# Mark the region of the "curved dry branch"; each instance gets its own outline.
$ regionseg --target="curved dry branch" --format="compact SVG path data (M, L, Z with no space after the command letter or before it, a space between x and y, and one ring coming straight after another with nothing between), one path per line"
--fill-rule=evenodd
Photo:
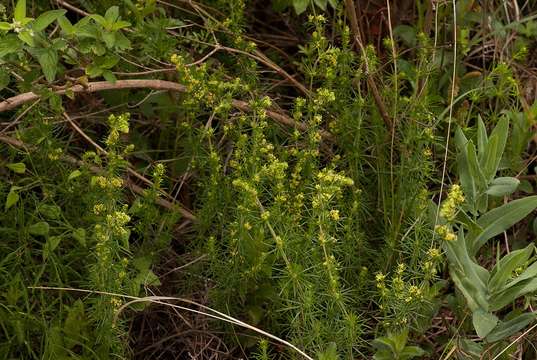
M170 201L162 198L154 199L156 204L170 210L176 210L186 219L190 221L197 221L196 216L190 211L178 204L174 199L169 199L173 201ZM0 135L0 141L20 149L29 149L29 146L21 141L10 137ZM146 190L128 179L124 179L124 185L138 195L144 195L145 191ZM61 159L64 161L76 166L81 166L86 165L83 161L79 160L72 156L68 155L62 155ZM103 170L95 166L89 166L89 169L96 174L102 174Z
M119 80L114 83L106 81L91 82L84 85L78 84L65 89L54 90L55 94L63 95L68 92L77 93L90 93L108 90L128 89L141 88L172 91L179 92L187 92L186 86L178 83L163 80L141 79L131 79L129 80ZM11 110L23 104L40 98L40 95L33 92L29 92L20 94L0 102L0 112ZM267 110L267 116L280 123L287 126L296 128L302 131L307 131L307 125L295 121L290 117L282 113L270 110ZM235 108L245 112L253 111L246 101L238 100L232 100L232 104ZM320 133L323 139L333 141L333 135L326 131L321 130Z

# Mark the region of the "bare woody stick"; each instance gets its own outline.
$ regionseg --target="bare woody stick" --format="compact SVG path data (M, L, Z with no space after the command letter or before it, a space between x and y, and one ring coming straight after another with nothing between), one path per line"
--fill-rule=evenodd
M163 90L179 92L187 92L186 86L174 82L161 80L141 79L133 79L129 80L119 80L114 83L103 81L91 82L84 85L78 84L68 88L55 90L55 94L63 95L68 92L77 93L90 93L108 90L142 88L158 90ZM20 94L0 102L0 112L10 110L22 105L33 100L40 99L39 95L32 92ZM267 116L280 123L287 126L296 128L302 131L306 131L308 129L307 125L296 121L285 114L270 110L266 110ZM246 112L252 111L247 102L234 99L232 102L233 107ZM322 138L329 141L333 141L333 135L323 129L320 133Z
M157 198L155 202L160 206L169 209L174 209L178 211L184 218L190 221L195 221L197 220L196 216L186 209L180 206L176 203L161 198ZM9 137L0 135L0 141L20 149L27 149L28 147L26 144L19 140ZM143 188L130 181L128 180L124 180L125 186L135 193L139 195L143 195L145 191ZM68 155L63 155L61 159L76 166L80 166L84 165L84 162L73 157ZM98 174L102 173L103 170L95 166L90 166L89 168L93 173Z
M361 41L360 31L356 14L354 0L345 0L345 5L349 18L355 44L356 44L361 51L364 57L367 82L369 88L372 94L380 114L383 119L388 130L392 130L393 126L393 122L388 113L385 105L381 97L377 86L370 71L368 62L362 40Z

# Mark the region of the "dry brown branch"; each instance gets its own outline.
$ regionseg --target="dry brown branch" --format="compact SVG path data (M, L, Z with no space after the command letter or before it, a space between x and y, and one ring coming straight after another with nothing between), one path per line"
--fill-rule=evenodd
M386 107L381 97L377 86L370 71L363 44L361 39L360 30L356 14L355 5L353 0L345 0L345 5L349 18L355 44L361 50L364 57L368 88L370 89L380 114L383 119L388 130L392 131L393 121L388 114Z
M155 201L158 205L170 210L176 210L186 219L193 221L197 220L196 216L194 215L188 210L182 207L178 204L158 197ZM19 140L10 137L4 136L0 136L0 141L20 149L26 149L30 148L26 144ZM141 195L145 194L145 189L126 179L124 181L124 185L136 194ZM64 161L76 166L80 166L87 165L82 161L77 159L69 155L64 155L60 158ZM95 166L90 166L89 169L96 174L100 174L104 171L100 168Z
M108 90L128 89L139 88L180 92L188 91L184 85L170 81L142 79L133 79L131 80L119 80L114 83L104 81L92 82L85 85L75 85L66 89L60 89L53 92L62 96L68 92L77 93L90 93ZM13 109L23 104L40 98L40 95L30 92L20 94L0 102L0 112ZM285 114L270 110L267 110L267 116L280 123L287 126L296 128L302 131L307 131L307 125L295 121ZM253 111L246 101L234 100L232 102L233 107L245 112ZM326 140L333 140L333 136L328 132L323 130L320 135Z

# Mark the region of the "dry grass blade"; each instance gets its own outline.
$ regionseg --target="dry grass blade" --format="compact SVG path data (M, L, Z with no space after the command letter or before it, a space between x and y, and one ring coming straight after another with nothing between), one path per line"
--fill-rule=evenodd
M120 294L101 291L96 291L72 288L54 287L37 286L35 287L28 287L29 289L44 290L53 290L79 292L109 296L112 296L131 300L120 307L117 312L114 321L116 321L120 313L129 306L135 303L148 302L168 306L187 311L203 315L249 329L278 342L294 350L308 360L314 360L313 358L297 347L289 342L256 327L248 324L221 312L188 299L173 297L158 296L138 297ZM172 304L164 301L177 301L200 307L209 312L205 312L178 305Z

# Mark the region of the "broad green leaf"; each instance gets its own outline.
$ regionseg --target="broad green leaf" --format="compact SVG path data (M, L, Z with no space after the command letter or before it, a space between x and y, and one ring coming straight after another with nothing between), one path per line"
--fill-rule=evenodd
M528 266L519 276L518 276L504 286L502 290L505 290L511 287L520 283L520 282L535 278L537 275L537 261Z
M2 90L8 86L11 81L11 76L8 70L4 68L0 68L0 90Z
M476 188L478 192L484 191L487 186L487 181L486 181L480 165L478 161L475 146L473 142L469 141L467 145L467 152L468 166L470 173L474 180L476 184Z
M310 0L293 0L293 6L297 15L299 15L303 13L307 8Z
M111 31L117 31L121 29L129 27L131 24L131 23L126 21L120 20L116 22L115 22L113 26L111 27Z
M325 350L317 353L317 359L320 360L338 360L339 358L337 350L337 346L335 342L330 342Z
M516 190L520 182L517 178L511 177L500 177L495 179L490 183L489 187L486 192L488 195L495 196L499 197L511 194Z
M372 343L373 347L379 350L383 350L388 351L395 354L396 348L394 341L391 338L387 337L378 337L380 338L375 338Z
M394 36L401 38L406 45L411 47L416 46L417 40L416 32L416 28L412 26L402 24L395 27L393 31Z
M57 20L60 27L65 34L69 36L75 33L75 28L68 19L64 16L60 16Z
M524 218L536 208L537 208L537 196L532 196L512 201L506 204L496 208L486 213L479 218L477 222L480 227L484 230L474 238L469 244L469 251L471 256L475 255L478 250L490 239L506 230Z
M55 205L45 204L41 204L38 208L39 213L41 214L48 219L55 220L60 218L61 216L61 209L59 206Z
M460 128L457 128L455 135L455 143L458 149L457 161L459 178L462 187L468 203L472 211L475 212L474 202L477 195L477 191L475 182L470 170L468 162L467 147L468 141Z
M41 31L48 27L50 24L66 13L66 10L61 9L59 10L51 10L46 12L42 14L36 19L32 25L33 30L37 31Z
M58 246L61 241L61 237L59 236L52 236L47 239L47 240L43 247L43 258L46 260L54 251Z
M502 288L511 277L514 271L518 268L525 265L525 264L531 256L534 251L535 247L532 243L525 248L513 251L498 261L491 272L491 277L488 286L490 292L492 293Z
M35 52L37 59L40 64L42 68L43 73L49 82L53 82L55 78L58 68L58 61L59 61L57 52L49 48L50 49L39 49Z
M116 37L116 33L112 32L104 32L102 35L102 37L107 47L107 48L111 49L115 45Z
M526 180L522 180L520 183L519 188L518 186L519 191L522 191L528 194L532 194L534 190L533 191L533 187L530 181Z
M18 33L17 37L25 43L30 46L35 46L34 36L33 35L31 31L27 30L24 30L19 33Z
M489 333L485 340L490 343L498 341L506 338L523 329L529 324L534 321L537 316L536 312L531 313L526 313L518 316L511 320L504 322L500 322L495 329Z
M487 270L482 267L471 259L467 251L465 240L464 233L461 229L456 240L444 242L444 248L450 264L450 274L452 279L467 301L469 308L474 311L480 308L488 310L487 287L490 275Z
M395 333L389 333L389 337L393 339L395 347L396 353L398 354L405 348L408 338L408 329L403 329L402 331Z
M488 138L486 130L486 127L480 115L478 115L477 137L478 147L478 156L479 162L481 165L486 154L488 142Z
M499 310L508 305L520 297L533 292L537 291L537 278L532 278L534 279L519 282L517 285L511 286L506 286L506 289L490 298L490 310L495 311Z
M7 164L6 167L12 171L18 174L22 174L25 173L26 169L26 167L24 163L10 163L12 164Z
M400 354L400 359L412 359L412 358L424 356L426 353L423 349L417 346L406 346Z
M112 24L118 20L119 16L119 10L118 6L111 6L106 12L104 17L109 24Z
M477 334L481 338L486 337L496 326L498 322L498 317L491 313L485 311L481 309L479 309L475 311L474 310L472 318L473 324Z
M324 11L326 11L327 1L328 0L314 0L315 4Z
M48 223L43 221L44 222L39 222L32 225L28 227L28 231L31 235L44 236L48 234L49 232L50 227Z
M496 174L499 165L505 148L509 130L509 119L506 117L502 117L492 132L489 141L483 163L481 163L482 170L485 177L488 181L492 180Z
M21 42L16 35L12 34L9 34L4 37L0 39L0 58L2 58L7 55L13 53L14 53L20 50L22 46Z
M11 24L7 22L0 22L0 30L4 31L8 31L11 30Z
M68 179L68 180L72 180L80 176L82 173L79 169L73 171L69 174Z
M5 206L5 211L6 211L18 202L19 198L19 196L17 192L12 189L11 189L8 194L6 199Z
M87 324L87 320L84 311L84 306L83 302L79 299L77 299L72 306L68 307L67 316L63 327L63 331L65 334L65 343L67 348L70 349L77 345L83 344L83 339L85 328Z
M102 76L103 76L105 80L111 83L115 83L117 79L115 75L110 70L106 70L102 72Z
M15 20L21 22L26 18L26 0L18 0L15 7L14 11L14 15L13 15Z
M93 14L88 16L88 18L90 18L94 20L95 22L104 27L107 23L106 19L102 16L97 14ZM78 23L77 24L78 26Z

